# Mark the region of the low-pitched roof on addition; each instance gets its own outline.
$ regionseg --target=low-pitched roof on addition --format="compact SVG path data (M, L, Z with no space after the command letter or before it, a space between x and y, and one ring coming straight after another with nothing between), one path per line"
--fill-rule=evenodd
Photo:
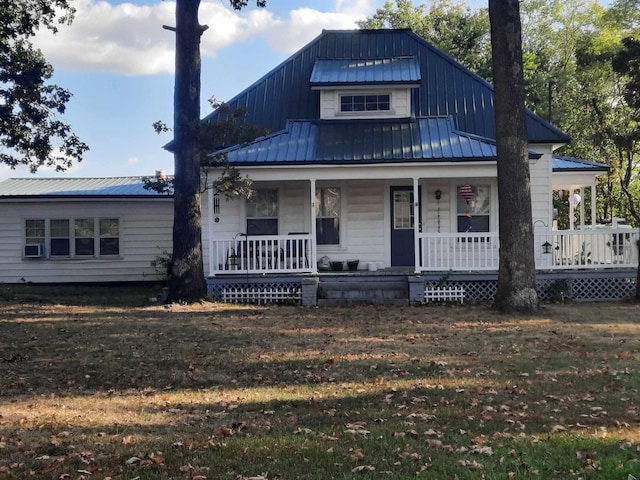
M413 116L420 117L453 116L457 130L489 139L495 139L494 100L493 86L414 33L409 30L353 30L329 31L325 30L315 39L226 103L232 109L245 108L247 112L245 119L247 124L263 126L273 132L283 130L290 119L313 120L320 118L320 92L311 81L331 83L338 80L338 66L358 60L365 61L390 59L395 58L415 59L419 72L420 89L415 94L413 100ZM527 111L528 139L530 143L564 144L570 142L571 138L536 114ZM215 111L204 119L215 122L219 113ZM327 75L320 79L318 70L312 78L316 66ZM358 72L354 71L353 78L349 76L348 81L355 81ZM409 65L408 60L400 63L405 66ZM377 74L374 79L381 79Z
M142 177L111 177L109 178L18 178L8 179L0 183L0 199L21 197L34 198L61 198L65 197L104 198L148 198L155 197L172 198L165 194L160 194L152 190L145 189Z
M431 117L433 118L342 121L338 120L289 121L285 130L258 139L247 145L231 147L220 152L226 154L229 164L238 166L325 164L363 164L419 162L496 160L496 147L493 141L455 130L451 117ZM539 158L539 154L530 151L530 156Z
M560 156L554 155L552 158L552 164L553 172L607 172L611 169L609 165L602 163L587 161L587 160L570 157Z

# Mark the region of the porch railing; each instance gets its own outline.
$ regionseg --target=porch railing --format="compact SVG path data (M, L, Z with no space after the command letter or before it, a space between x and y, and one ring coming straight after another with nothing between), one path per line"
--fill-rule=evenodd
M541 270L634 268L638 266L638 251L637 242L640 236L637 230L604 228L600 229L573 231L552 231L536 233L534 242L536 268ZM419 264L419 271L494 271L498 269L499 259L499 240L497 231L488 233L419 233L421 258Z
M232 238L213 240L211 246L212 250L210 254L212 273L300 273L313 271L312 266L311 235L305 234L272 235L250 236L239 234Z

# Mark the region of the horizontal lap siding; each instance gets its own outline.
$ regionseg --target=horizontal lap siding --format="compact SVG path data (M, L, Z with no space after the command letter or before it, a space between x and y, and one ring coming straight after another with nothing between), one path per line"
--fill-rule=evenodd
M23 281L39 283L133 281L157 280L161 278L150 263L164 251L171 252L173 205L170 200L149 200L109 201L64 201L0 203L0 283L17 283ZM120 255L115 258L57 259L22 259L25 218L65 219L115 217L120 219Z
M359 259L361 263L361 268L366 264L372 262L384 262L384 201L385 189L382 181L353 181L348 183L346 199L347 203L346 228L346 250L338 259Z

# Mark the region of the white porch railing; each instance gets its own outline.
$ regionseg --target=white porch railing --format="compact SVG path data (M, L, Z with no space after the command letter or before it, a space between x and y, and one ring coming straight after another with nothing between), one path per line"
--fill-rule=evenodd
M218 273L300 273L313 271L313 261L311 235L307 234L291 234L287 235L275 235L253 236L238 235L233 238L213 240L211 246L211 273Z
M637 230L606 228L602 229L571 231L558 231L538 232L535 236L535 254L536 268L540 270L633 268L638 267L638 253L637 242L640 236ZM419 233L421 260L418 267L420 271L494 271L498 269L499 261L499 240L497 232L484 233Z

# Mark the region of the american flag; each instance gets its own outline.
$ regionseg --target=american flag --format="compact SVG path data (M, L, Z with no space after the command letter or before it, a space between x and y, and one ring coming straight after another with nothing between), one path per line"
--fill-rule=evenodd
M466 200L468 201L472 199L474 194L472 185L463 185L459 187L459 192L462 197Z

